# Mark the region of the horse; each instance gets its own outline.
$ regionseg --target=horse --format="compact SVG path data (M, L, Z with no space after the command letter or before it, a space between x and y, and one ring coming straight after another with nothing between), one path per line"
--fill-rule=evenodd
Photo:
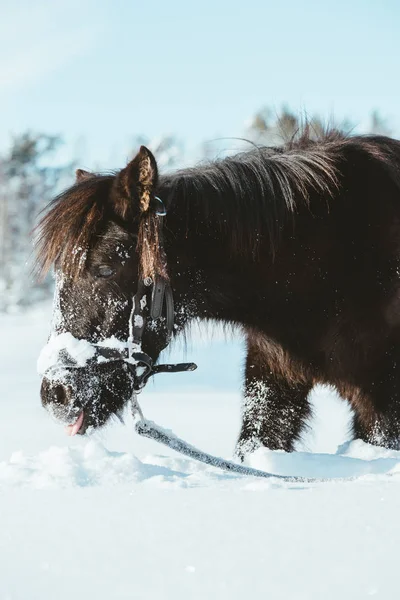
M167 174L159 174L155 157L145 146L120 172L97 174L78 169L76 183L53 200L38 227L37 267L44 273L54 266L56 287L52 336L66 335L89 348L111 345L110 340L126 343L131 338L135 296L140 282L152 284L157 276L173 292L175 320L171 337L166 317L148 321L141 334L141 350L156 363L162 349L194 319L212 320L239 327L246 339L242 423L235 451L240 459L260 447L293 452L311 414L309 395L316 383L331 386L350 404L353 411L352 436L372 444L400 450L400 142L385 136L349 136L330 130L316 140L307 130L281 147L255 147L248 151ZM47 369L41 384L41 402L73 435L103 426L126 406L135 388L132 370L120 354L117 360L97 359L78 366L64 360L62 377ZM160 203L166 207L165 217L157 209Z

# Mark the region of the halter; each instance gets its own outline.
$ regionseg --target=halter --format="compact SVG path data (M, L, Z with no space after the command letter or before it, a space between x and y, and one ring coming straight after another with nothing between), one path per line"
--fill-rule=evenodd
M125 348L114 348L96 345L96 356L101 357L107 362L123 360L133 375L133 391L136 395L143 389L151 376L161 373L172 373L192 371L198 367L195 363L186 363L154 365L154 360L141 350L143 336L148 320L154 321L161 320L165 311L167 334L166 347L170 341L174 330L174 305L172 289L168 281L159 275L153 278L149 277L139 280L136 293L133 298L132 310L129 325L129 338ZM164 203L159 197L155 197L158 206L154 210L156 217L164 217L167 213ZM161 235L159 241L161 250L163 250L163 241Z

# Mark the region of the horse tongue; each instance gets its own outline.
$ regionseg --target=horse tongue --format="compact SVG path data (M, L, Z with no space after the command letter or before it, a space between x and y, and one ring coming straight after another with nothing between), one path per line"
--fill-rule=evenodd
M84 417L84 412L82 411L79 415L75 423L69 425L65 427L65 431L68 436L72 436L76 435L79 431L82 425Z

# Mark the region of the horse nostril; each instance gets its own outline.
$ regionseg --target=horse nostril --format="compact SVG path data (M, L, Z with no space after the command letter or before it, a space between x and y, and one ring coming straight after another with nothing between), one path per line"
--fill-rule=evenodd
M40 393L41 397L42 406L51 412L55 418L65 420L70 418L70 413L75 411L73 393L72 388L68 385L63 384L59 382L55 382L45 377L44 377L42 381Z
M62 385L58 384L53 387L52 392L53 397L52 399L55 403L63 405L67 405L69 404L70 396L68 388L66 388Z

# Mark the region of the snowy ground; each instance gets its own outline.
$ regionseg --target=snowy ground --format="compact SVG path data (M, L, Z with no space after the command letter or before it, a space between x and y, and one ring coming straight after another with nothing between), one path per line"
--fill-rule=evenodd
M169 600L262 598L293 600L354 600L373 597L390 600L398 597L397 552L399 545L400 454L354 442L346 445L349 412L344 404L323 388L314 392L315 413L313 434L308 434L295 454L261 451L252 458L251 465L278 473L341 478L355 475L355 481L337 481L308 485L230 476L183 458L135 435L128 414L125 427L118 422L90 439L65 438L62 426L54 424L39 404L36 358L48 332L49 310L41 308L25 316L0 317L0 600L135 599ZM189 345L186 358L197 360L200 368L195 373L160 376L156 385L148 386L140 401L146 416L204 449L230 458L238 430L240 407L239 388L243 350L238 340L226 344L219 335ZM184 359L182 348L175 349L174 356Z

